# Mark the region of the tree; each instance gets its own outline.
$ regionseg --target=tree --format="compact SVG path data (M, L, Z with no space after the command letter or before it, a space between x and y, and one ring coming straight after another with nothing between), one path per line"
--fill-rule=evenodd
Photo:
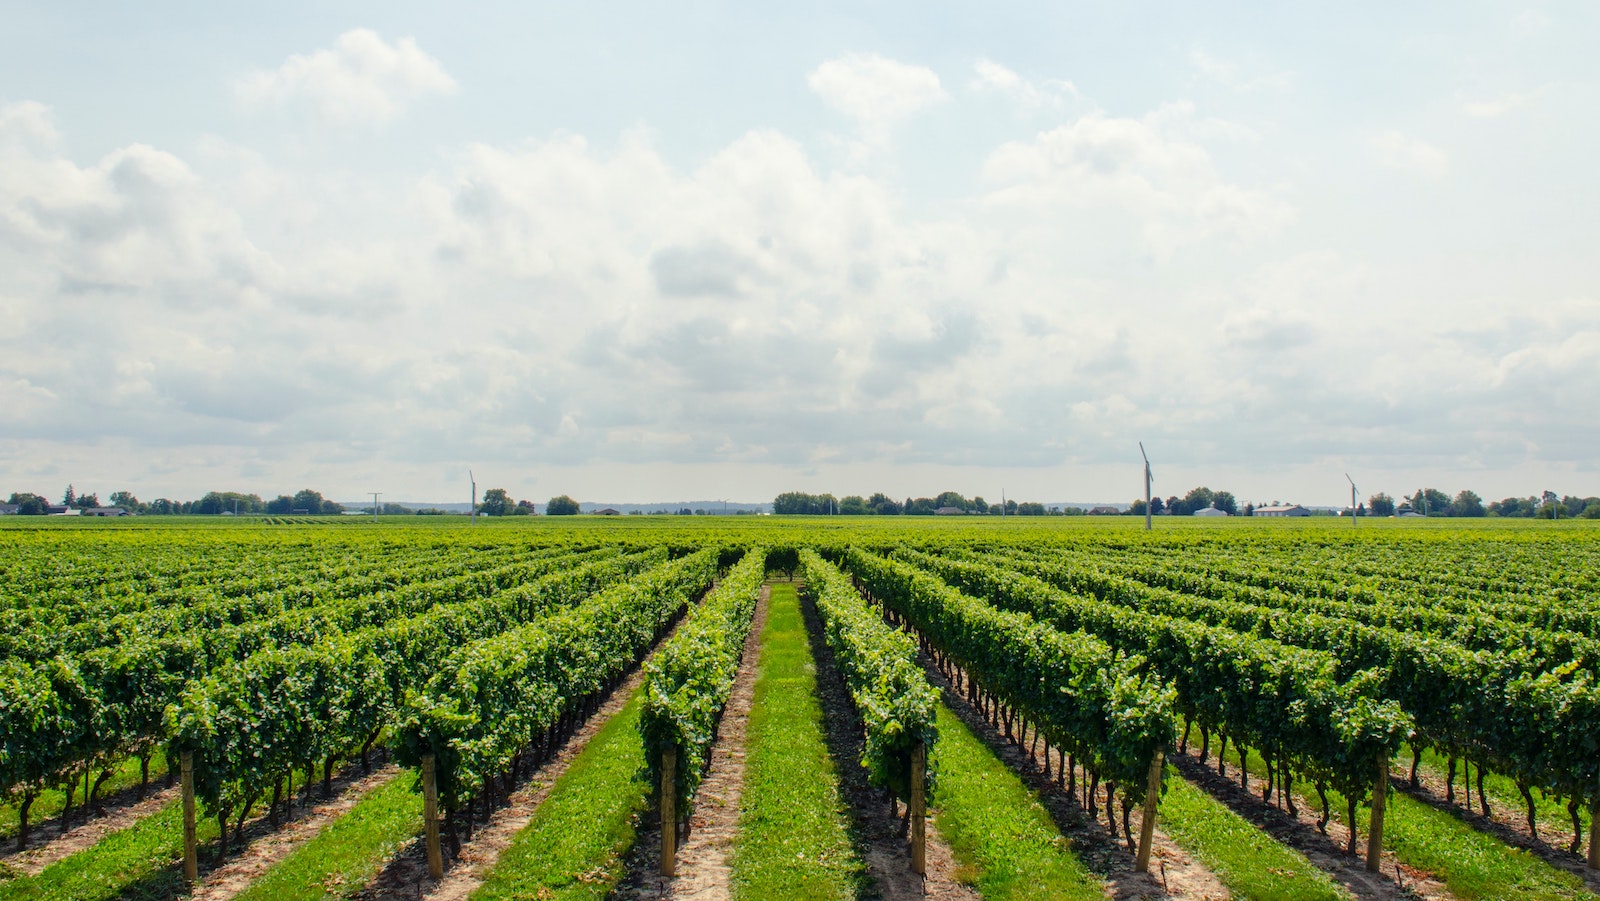
M1152 515L1160 515L1166 512L1166 508L1162 499L1158 496L1154 496L1150 499L1149 510Z
M952 491L946 491L939 494L934 500L935 509L947 507L954 507L966 511L969 507L968 501L960 493Z
M1437 489L1418 489L1413 495L1408 498L1412 510L1427 516L1440 517L1448 515L1448 511L1451 501L1448 495Z
M1046 515L1046 510L1043 504L1038 502L1025 502L1018 505L1017 514L1020 516L1041 516Z
M923 497L915 499L909 503L905 511L905 515L934 515L938 507L934 500L930 498Z
M516 507L513 511L512 515L519 516L527 516L536 515L536 509L534 503L528 500L524 499L518 501Z
M322 514L327 501L323 501L322 491L313 491L308 488L302 488L298 491L294 491L293 505L289 512L303 511L309 514Z
M1224 491L1220 491L1213 494L1211 506L1230 515L1236 515L1238 511L1235 497L1230 492Z
M145 505L140 502L130 491L114 491L110 496L110 504L115 507L119 507L134 513L144 512Z
M548 500L546 508L546 514L551 516L572 515L579 513L580 508L578 502L566 495L561 495Z
M479 507L479 512L488 516L508 516L515 507L515 503L504 488L492 488L485 491Z
M76 494L73 486L69 483L62 500L63 505L70 508L75 506L77 502Z
M1463 489L1447 508L1449 515L1455 517L1484 517L1486 512L1481 499L1475 492Z
M45 498L34 493L24 492L18 493L14 492L10 497L8 503L18 506L18 515L45 515L48 511L49 504Z
M871 512L868 507L865 499L857 495L843 497L839 504L839 512L843 515L865 515Z
M1368 498L1367 507L1371 515L1384 517L1393 516L1395 512L1395 503L1392 497L1380 491Z
M272 515L288 515L294 511L294 498L288 495L281 494L274 499L266 503L265 508L265 512Z
M873 494L867 501L867 505L876 515L900 515L902 511L901 505L881 492Z
M1146 513L1146 502L1141 498L1133 501L1125 515L1136 516L1144 516Z

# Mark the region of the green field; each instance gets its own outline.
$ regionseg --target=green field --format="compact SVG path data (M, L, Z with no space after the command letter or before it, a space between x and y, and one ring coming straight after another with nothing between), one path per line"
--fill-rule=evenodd
M351 517L285 522L195 517L88 522L0 519L0 837L14 845L25 800L36 843L55 843L67 780L81 788L85 767L112 772L102 794L138 783L137 751L159 745L196 754L201 832L215 854L216 813L261 815L277 781L385 742L405 766L436 755L443 811L457 826L575 712L603 696L746 549L761 547L778 580L809 547L843 584L970 674L996 722L1026 721L1106 779L1126 783L1188 720L1248 749L1260 786L1265 748L1307 805L1325 782L1338 821L1347 818L1340 784L1355 792L1364 850L1368 792L1378 760L1409 766L1409 740L1431 747L1423 768L1434 779L1451 752L1487 764L1501 829L1525 829L1518 783L1533 786L1545 858L1513 848L1470 818L1394 796L1384 845L1398 860L1466 897L1585 897L1566 811L1570 799L1587 815L1600 779L1592 736L1600 732L1600 523L1585 521L1162 521L1152 533L1131 517L576 517L481 520L475 528L459 517ZM822 897L854 897L869 885L817 726L812 659L786 582L777 582L749 735L749 789L732 857L734 890L752 898L802 880ZM602 891L616 880L651 791L632 704L592 745L613 765L575 767L485 886L485 896ZM1094 894L1099 877L1060 849L1065 841L994 763L973 757L973 737L941 718L933 751L934 805L960 868L988 897ZM1172 784L1162 802L1164 830L1240 898L1339 897L1330 877L1190 784ZM180 893L181 819L172 804L31 876L16 875L25 858L0 859L0 897L114 897L139 892ZM357 889L420 829L412 775L381 788L257 880L248 898L316 897L325 884ZM865 683L854 685L874 778L904 797L903 713ZM678 672L673 710L703 731L727 692ZM911 644L841 644L856 679L897 670L872 655L908 653ZM553 850L579 840L600 809L608 812L593 846L563 865Z

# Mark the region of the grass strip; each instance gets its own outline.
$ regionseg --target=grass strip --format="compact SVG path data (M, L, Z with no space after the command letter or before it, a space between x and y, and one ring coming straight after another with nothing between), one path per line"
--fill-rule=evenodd
M1079 861L1034 793L980 740L941 703L936 724L941 738L933 753L940 776L935 813L940 834L949 843L958 866L957 879L976 888L985 899L1080 899L1098 901L1105 896L1102 882Z
M815 666L793 583L776 583L772 586L747 734L746 770L738 829L731 858L733 899L804 901L808 899L853 899L866 888L866 870L853 844L836 771L826 745L821 708L816 692Z
M329 823L315 836L268 870L237 897L238 901L289 901L293 899L345 898L360 891L399 848L422 832L422 798L414 789L415 771L407 770L362 797L350 810Z
M180 865L183 851L182 802L175 798L155 813L126 828L110 834L91 847L53 863L37 875L0 883L0 901L46 901L108 901L115 898L168 898L186 894ZM197 824L198 839L203 845L217 838L217 824L214 818L200 818Z
M475 899L536 898L546 901L605 898L624 873L626 855L634 844L639 816L647 806L648 785L640 776L645 765L642 738L637 728L643 701L643 690L636 690L623 709L606 722L569 766L471 898Z
M1553 866L1529 852L1512 847L1444 812L1398 791L1388 793L1382 844L1401 863L1439 879L1459 901L1558 901L1569 899L1600 901L1600 897L1586 890L1582 878ZM1370 806L1358 807L1358 846L1364 851L1370 819ZM1345 822L1344 796L1330 789L1327 793L1335 821ZM1253 750L1248 757L1251 774L1264 777L1265 765ZM1320 810L1320 801L1296 791L1301 804ZM1236 748L1229 748L1228 760L1237 767L1239 759Z
M1348 892L1296 850L1287 847L1178 775L1169 765L1167 789L1160 802L1158 825L1177 845L1204 864L1227 887L1234 898L1252 901L1338 901L1349 898Z
M43 828L59 828L59 823L49 821L59 816L65 801L65 793L58 788L41 791L29 811L30 834ZM113 773L101 787L98 797L102 800L121 791L137 787L140 782L140 765L137 757L127 757L119 763ZM15 803L0 804L0 839L15 838L20 828L19 808ZM151 758L149 774L149 791L153 793L162 790L166 771L164 754L157 753ZM74 814L78 815L84 802L83 787L80 779L74 798Z

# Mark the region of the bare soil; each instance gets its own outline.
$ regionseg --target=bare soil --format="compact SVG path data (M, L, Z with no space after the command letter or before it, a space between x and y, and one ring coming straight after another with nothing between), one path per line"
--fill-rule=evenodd
M695 796L687 835L683 837L675 859L676 877L660 876L660 817L658 809L646 818L628 862L628 874L612 896L617 899L692 899L696 901L725 901L730 897L731 875L728 860L737 831L745 769L747 730L760 654L760 635L766 621L770 587L764 587L755 609L735 680L721 719L711 756L709 769Z
M391 764L380 767L369 775L361 776L359 763L348 765L333 784L334 797L317 804L303 803L295 809L300 812L282 828L261 836L220 866L206 874L192 897L196 901L230 901L270 868L317 835L325 825L348 812L368 793L399 776L400 768ZM320 785L314 783L309 789L309 796L301 796L304 802L320 797Z

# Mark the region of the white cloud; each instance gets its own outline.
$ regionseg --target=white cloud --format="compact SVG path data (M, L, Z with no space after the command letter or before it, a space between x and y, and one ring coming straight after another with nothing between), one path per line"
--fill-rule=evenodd
M1396 130L1388 130L1372 138L1369 142L1369 147L1381 163L1392 168L1416 172L1429 177L1439 177L1446 174L1450 167L1449 157L1441 150L1420 139L1408 136Z
M1532 91L1524 92L1503 92L1489 98L1465 99L1460 100L1463 113L1476 118L1496 118L1518 109L1532 105L1551 89L1551 85L1544 85Z
M1228 182L1219 175L1205 146L1183 133L1194 131L1184 107L1164 107L1145 119L1119 118L1096 113L1043 133L1033 141L1008 143L995 150L984 163L983 177L990 190L985 200L992 205L1017 208L1100 211L1122 215L1138 229L1150 248L1163 255L1180 246L1218 233L1251 238L1277 231L1293 217L1289 206L1269 192ZM1108 219L1098 226L1108 230L1116 224Z
M1283 71L1261 75L1244 75L1241 66L1236 62L1216 57L1200 48L1194 48L1190 54L1190 61L1204 78L1240 93L1269 93L1286 94L1293 90L1295 77L1293 72Z
M253 72L236 83L236 94L245 104L280 106L302 103L311 106L324 123L341 126L380 125L398 117L409 103L424 96L454 93L457 84L438 61L420 49L413 38L405 37L391 44L369 29L355 29L340 35L331 48L322 49L308 55L294 54L276 69Z
M978 59L974 65L975 76L971 83L972 89L1006 96L1027 110L1062 107L1069 98L1075 100L1080 96L1075 84L1066 80L1045 80L1037 81L1026 79L1016 72L990 59Z
M808 75L809 87L830 106L855 119L864 127L885 128L947 98L938 77L931 69L895 61L876 54L857 54L825 61Z

